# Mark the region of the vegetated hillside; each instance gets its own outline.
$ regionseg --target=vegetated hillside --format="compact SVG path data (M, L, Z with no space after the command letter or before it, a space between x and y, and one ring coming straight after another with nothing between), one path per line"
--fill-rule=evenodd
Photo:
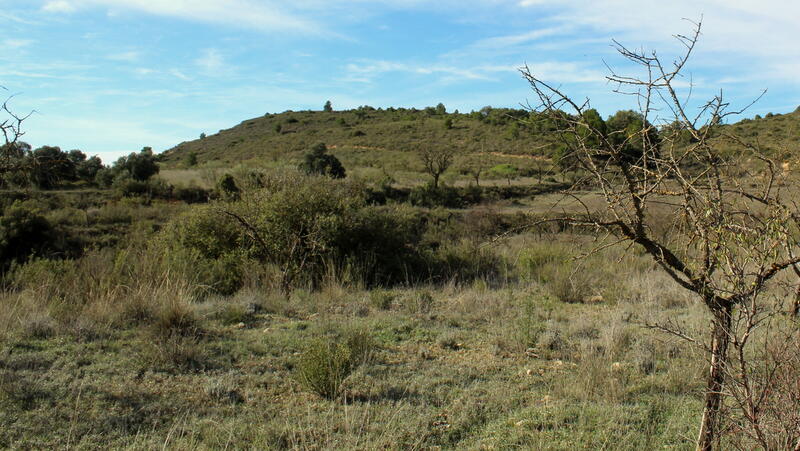
M722 130L753 143L758 143L764 152L778 159L785 160L797 158L796 150L800 142L800 106L794 112L785 114L769 113L763 117L756 115L754 119L744 119L734 124L726 126Z
M424 110L362 107L355 110L326 112L318 111L289 111L247 120L238 125L203 138L179 144L161 154L161 161L167 167L184 167L196 165L227 166L249 160L260 160L264 162L296 162L304 152L316 143L323 142L347 163L354 163L358 166L380 166L386 169L406 169L419 163L408 152L420 146L454 146L467 153L485 152L508 155L527 155L549 157L559 148L558 137L553 133L552 124L541 116L524 110L486 107L470 114L446 113L431 107ZM780 159L789 159L788 150L800 143L800 108L791 113L767 115L725 126L728 131L750 141L757 141L766 152Z
M197 140L182 143L162 153L162 161L167 167L185 166L189 163L222 165L254 159L267 161L298 157L316 143L323 142L339 156L343 153L408 152L421 145L432 146L456 146L461 150L472 152L481 151L508 154L549 155L556 147L556 138L545 134L548 124L523 110L486 108L470 114L446 113L430 108L424 110L391 108L386 110L362 107L356 110L328 112L308 111L268 114L263 117L247 120L232 128ZM380 158L381 161L393 161L402 167L408 164L401 154L394 158Z

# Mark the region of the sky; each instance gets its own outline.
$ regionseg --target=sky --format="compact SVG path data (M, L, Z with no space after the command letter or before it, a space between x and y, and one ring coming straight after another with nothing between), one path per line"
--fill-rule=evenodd
M160 152L203 133L211 134L257 116L288 110L319 110L328 99L336 110L361 106L421 108L443 102L449 110L471 111L487 106L518 107L534 97L518 69L526 63L537 76L556 85L575 98L586 99L606 117L618 109L636 108L633 97L616 94L605 79L610 67L618 73L637 73L613 48L614 39L633 49L654 50L669 63L683 50L672 35L691 33L693 25L685 19L703 22L703 35L679 85L686 91L691 84L695 106L721 91L733 108L745 106L767 89L766 94L743 115L791 112L800 105L800 47L796 40L800 2L783 0L288 0L0 0L0 81L15 113L36 112L24 123L25 140L35 147L54 144L66 150L78 148L107 162L148 145Z

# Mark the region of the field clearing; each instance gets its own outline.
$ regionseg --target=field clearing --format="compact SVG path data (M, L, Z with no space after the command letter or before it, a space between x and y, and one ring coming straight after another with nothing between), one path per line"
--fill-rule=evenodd
M490 288L478 283L471 287L422 287L373 293L331 286L319 292L298 291L287 301L256 292L242 292L234 297L193 304L202 334L163 345L154 344L150 330L109 330L96 339L40 339L29 337L6 342L0 355L3 371L0 445L46 447L65 445L81 449L104 447L143 449L162 446L173 449L221 448L300 449L479 449L536 448L691 449L701 388L696 382L702 369L690 348L679 342L643 330L629 318L648 314L650 298L660 289L658 277L644 276L626 281L644 297L639 301L566 304L555 301L541 284ZM319 337L334 338L344 330L369 330L376 342L375 354L345 382L344 401L323 399L302 389L293 371L301 354ZM659 297L672 313L691 319L697 327L703 315L696 305L677 294ZM645 278L649 287L636 287Z

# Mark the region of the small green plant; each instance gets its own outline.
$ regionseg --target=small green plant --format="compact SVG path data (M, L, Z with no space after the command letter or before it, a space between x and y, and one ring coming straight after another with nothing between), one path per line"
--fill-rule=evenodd
M394 293L388 290L378 289L370 291L369 296L370 303L375 307L381 310L390 310L395 298Z
M369 361L375 346L373 339L367 332L358 330L346 333L344 337L334 340L319 339L312 343L305 352L297 366L297 379L303 386L327 399L334 399L340 395L343 383L352 372L360 365Z

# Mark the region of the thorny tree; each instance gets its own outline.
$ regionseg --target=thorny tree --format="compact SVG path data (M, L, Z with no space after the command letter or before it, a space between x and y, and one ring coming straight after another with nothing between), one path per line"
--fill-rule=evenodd
M10 108L9 103L13 96L10 96L5 99L0 107L0 132L4 141L0 147L0 185L6 177L24 171L26 162L25 155L26 150L22 145L20 139L24 134L22 127L23 123L32 113L23 116L16 113ZM5 89L1 85L0 89Z
M705 344L709 361L703 413L697 443L698 450L711 450L720 445L720 413L726 402L731 374L739 375L730 386L743 393L741 368L731 366L748 362L744 350L754 329L772 316L765 292L778 275L800 262L800 252L797 248L797 206L787 197L785 175L755 144L728 134L723 120L744 110L733 111L720 93L708 101L696 105L691 99L691 87L686 94L678 90L686 84L682 72L700 37L701 24L695 22L692 34L675 36L686 50L670 63L654 52L632 51L614 40L617 52L639 70L635 76L622 75L612 70L608 78L617 93L630 95L639 102L640 127L613 132L599 128L588 100L578 102L560 88L540 79L526 66L521 71L538 98L538 106L531 108L547 114L557 125L558 135L567 156L575 162L585 176L578 186L593 185L605 201L602 208L592 210L585 204L583 214L559 218L570 223L599 229L611 242L640 246L678 285L698 295L713 318L710 343ZM755 427L764 401L753 391L745 396L760 403L736 399L751 430ZM798 424L785 429L782 445L800 450ZM651 326L688 338L674 323ZM765 446L770 438L755 438ZM730 354L738 354L733 363Z

